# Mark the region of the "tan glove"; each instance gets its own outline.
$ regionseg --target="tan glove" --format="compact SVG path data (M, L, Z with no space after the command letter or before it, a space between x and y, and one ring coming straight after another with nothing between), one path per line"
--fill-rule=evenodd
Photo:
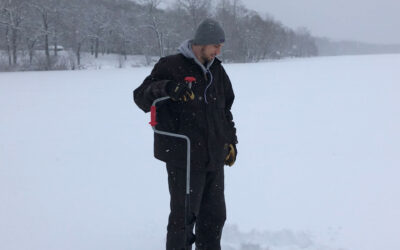
M237 151L236 146L233 144L229 144L228 147L229 151L225 159L225 165L231 166L234 165L235 161L236 161Z
M169 81L167 84L166 89L167 93L168 93L172 100L176 101L178 100L186 102L190 100L194 100L195 96L192 90L188 87L186 83L178 83L173 81Z

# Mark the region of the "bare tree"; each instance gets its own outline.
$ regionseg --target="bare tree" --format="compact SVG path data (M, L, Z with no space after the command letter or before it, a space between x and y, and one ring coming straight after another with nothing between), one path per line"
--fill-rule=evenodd
M21 25L22 36L25 44L28 51L29 59L29 64L32 65L35 49L37 46L41 37L43 36L39 20L37 20L30 15L27 17L31 20L28 22L24 22L22 26Z
M236 60L237 55L241 53L240 51L243 44L243 35L239 32L241 25L240 21L244 16L243 9L244 7L239 0L220 0L217 6L215 13L215 17L221 24L224 29L227 42L224 47L224 49L220 57L224 59Z
M140 3L144 4L144 5L146 9L146 24L142 25L143 28L147 28L153 31L156 36L157 40L157 44L159 49L159 56L162 57L165 55L164 50L164 32L162 31L160 18L161 14L159 9L158 11L157 6L163 1L161 0L141 0Z
M192 30L194 31L197 27L201 20L212 15L210 14L211 4L211 0L177 0L177 3L178 7L183 8L186 12L186 17L182 18L187 18L191 21L192 25Z
M63 28L62 29L63 25L64 6L56 5L52 14L53 18L52 24L53 23L51 32L53 41L54 53L55 56L59 55L58 54L59 41L59 37L64 33Z
M0 10L0 25L6 26L5 38L6 40L9 59L9 63L15 65L17 64L17 59L18 45L20 33L20 27L23 21L25 12L25 1L21 0L16 0L12 1L8 0L10 1L3 2L2 8Z
M315 42L311 35L310 31L305 27L299 27L295 32L295 40L296 52L295 56L302 57L316 56L318 54L318 50L316 46Z
M104 7L106 6L98 5L93 7L91 11L87 13L88 14L91 21L88 25L88 35L91 40L92 40L91 49L92 54L94 54L95 58L99 58L98 57L100 42L104 36L106 31L110 29L111 21L109 17L110 15L109 11Z
M50 33L49 29L50 21L50 13L53 11L49 5L48 1L44 0L37 0L37 1L29 3L30 6L36 10L39 14L41 19L42 25L42 32L44 39L44 48L46 59L46 64L47 70L49 70L51 64L50 60L49 45L49 37Z
M114 42L118 43L116 45L117 51L125 60L127 59L128 49L128 45L132 40L132 36L133 32L132 31L134 28L129 25L125 22L121 22L119 19L115 24L115 28L114 30L115 36L113 37L117 38Z
M81 64L81 52L84 44L89 37L88 25L91 21L86 14L86 10L89 9L84 5L81 6L77 0L70 0L70 5L66 11L67 16L69 17L67 22L68 30L68 35L71 40L71 46L76 56L77 61L77 65L80 66Z

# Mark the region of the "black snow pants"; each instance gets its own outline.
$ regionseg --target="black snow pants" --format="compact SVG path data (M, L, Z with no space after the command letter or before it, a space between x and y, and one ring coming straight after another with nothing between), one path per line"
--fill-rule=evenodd
M214 171L191 171L191 202L190 207L195 219L193 226L195 225L195 240L196 250L221 250L220 242L223 228L226 218L226 210L224 192L224 167L222 166ZM167 230L167 235L166 250L180 250L184 249L185 239L185 204L186 182L186 166L178 166L167 163L168 180L170 196L170 212Z

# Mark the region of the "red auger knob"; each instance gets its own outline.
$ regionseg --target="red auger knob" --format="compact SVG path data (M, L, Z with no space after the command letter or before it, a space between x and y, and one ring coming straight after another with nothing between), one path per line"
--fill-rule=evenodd
M196 78L194 77L189 76L184 78L185 82L191 83L196 81Z

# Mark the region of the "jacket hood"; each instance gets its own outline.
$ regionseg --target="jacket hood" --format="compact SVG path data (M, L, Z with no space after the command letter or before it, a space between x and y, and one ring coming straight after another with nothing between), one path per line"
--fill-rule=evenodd
M211 60L213 61L208 62L206 66L201 63L196 57L192 49L192 39L191 41L190 39L183 42L178 49L178 53L179 52L184 56L187 58L192 59L200 66L204 74L205 73L209 70L215 59Z

